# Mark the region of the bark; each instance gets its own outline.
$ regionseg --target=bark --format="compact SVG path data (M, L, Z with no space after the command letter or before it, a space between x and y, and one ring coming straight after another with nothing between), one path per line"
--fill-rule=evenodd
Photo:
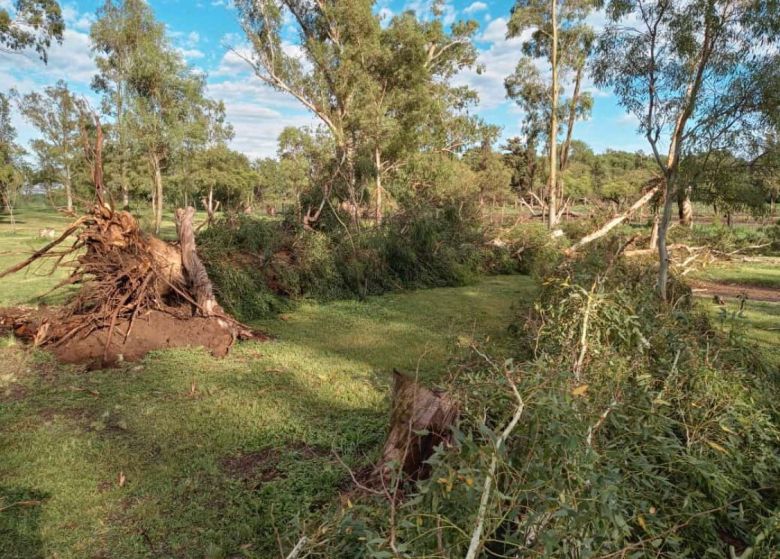
M69 214L73 212L72 180L70 166L66 164L65 168L64 187L66 198L66 208Z
M376 471L380 476L386 476L399 467L404 474L414 479L419 479L428 473L424 462L432 455L436 445L450 441L450 428L457 418L459 412L456 404L447 393L434 391L424 387L413 379L394 370L394 382L390 428ZM423 431L427 434L417 434Z
M154 194L153 198L154 212L154 228L155 234L159 234L162 220L164 202L163 197L163 187L159 155L153 153L150 157L150 161L152 169L153 177Z
M15 216L13 210L13 206L11 203L10 197L4 193L2 198L4 203L6 207L6 210L9 215L10 223L11 223L12 231L15 235L16 231L16 227Z
M567 254L571 255L584 246L606 235L611 230L622 223L636 211L650 201L661 187L657 185L648 191L639 199L625 212L615 217L596 231L586 236L581 239L567 250Z
M558 93L558 36L557 13L557 0L552 0L551 5L552 27L552 55L551 60L552 64L552 95L551 104L550 135L549 139L550 147L550 171L548 197L548 229L554 229L557 223L557 189L558 185L557 176L558 161L557 144L557 134L558 128L557 115Z
M650 250L656 251L658 244L659 222L659 212L657 207L653 213L653 221L649 245Z
M576 120L576 111L580 95L581 85L584 69L584 65L577 68L574 90L571 100L571 105L568 117L566 138L562 147L560 157L560 167L561 173L567 169L569 160L574 125Z
M656 289L659 296L662 301L667 301L667 289L669 270L669 256L667 242L667 234L671 221L677 177L676 175L677 167L676 162L667 172L664 198L663 211L658 229L658 241L659 271Z
M377 225L381 225L383 217L382 206L383 201L382 172L381 154L379 149L375 149L376 182L376 211L375 216Z
M681 189L678 198L678 211L680 223L682 226L689 227L692 225L693 215L693 210L690 195L690 187L685 189Z
M213 288L205 267L197 254L193 226L193 218L196 210L191 206L184 209L176 209L176 224L180 245L182 267L185 272L187 284L200 310L204 316L211 316L215 314L225 314L215 299Z

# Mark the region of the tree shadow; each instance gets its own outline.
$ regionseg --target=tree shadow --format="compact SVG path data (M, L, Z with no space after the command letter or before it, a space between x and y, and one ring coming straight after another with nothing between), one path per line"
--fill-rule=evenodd
M36 559L40 557L44 557L42 540L39 525L43 502L47 499L49 495L29 488L4 486L0 485L0 557L7 559Z

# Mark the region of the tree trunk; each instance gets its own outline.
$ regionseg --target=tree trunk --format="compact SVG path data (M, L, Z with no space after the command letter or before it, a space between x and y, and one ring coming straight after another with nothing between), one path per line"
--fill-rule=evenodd
M394 370L394 381L390 429L375 473L385 478L396 468L400 468L405 475L415 479L425 477L427 469L425 462L433 453L435 446L450 439L450 428L458 416L458 407L447 393L433 391L420 385L413 379Z
M381 154L378 148L375 151L376 181L376 211L375 216L377 225L381 225L383 217L382 208L383 197L382 176L381 178L382 170Z
M3 201L6 207L6 211L8 212L13 234L16 234L16 227L15 218L13 210L13 206L11 202L10 197L5 193L2 194Z
M650 250L656 251L658 247L659 225L659 212L657 207L653 213L653 220L649 245Z
M567 254L572 254L582 247L604 236L612 229L625 221L633 213L651 200L659 189L660 185L654 187L647 192L640 198L625 212L615 217L593 233L586 236L581 239L567 250Z
M667 245L667 234L669 226L671 222L673 205L675 200L675 194L677 175L677 166L674 162L668 169L666 176L664 198L663 211L658 229L658 239L659 271L656 289L659 296L662 301L667 301L667 288L669 268L669 257Z
M557 0L551 0L552 32L552 50L551 57L552 75L551 110L549 140L550 148L549 161L550 172L548 194L548 229L554 229L557 223L557 189L558 185L557 176L558 161L557 144L557 136L558 128L557 115L558 93L558 51Z
M682 226L689 227L692 225L693 213L692 203L690 197L690 187L680 190L678 197L678 210L680 223Z
M164 202L163 199L163 188L160 164L159 158L157 154L151 154L150 159L152 168L154 191L153 197L154 217L154 230L156 235L159 235L161 226Z
M205 268L197 253L196 248L193 225L195 210L192 206L184 209L178 208L175 215L177 231L180 243L182 265L186 274L188 286L203 316L210 316L214 314L225 314L215 298L212 285Z
M65 169L65 173L64 188L66 196L66 208L69 214L73 212L72 180L70 166L66 164Z

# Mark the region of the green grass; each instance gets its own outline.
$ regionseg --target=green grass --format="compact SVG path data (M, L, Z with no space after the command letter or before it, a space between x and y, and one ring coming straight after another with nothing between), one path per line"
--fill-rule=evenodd
M702 297L698 300L710 314L714 320L725 328L735 327L749 339L756 342L765 349L768 356L780 366L780 303L767 302L748 299L740 313L740 301L728 298L723 306L715 305L710 297ZM780 289L780 265L773 259L766 258L764 262L742 262L734 261L721 263L704 269L694 274L693 278L712 282L744 285L775 289Z
M0 338L0 557L6 558L277 557L290 550L299 532L299 523L338 502L340 489L350 478L332 454L333 449L355 470L372 463L382 442L388 414L391 369L420 372L422 379L433 384L450 370L450 361L474 339L487 342L499 353L508 340L506 326L511 322L514 303L534 295L533 282L523 276L493 277L470 287L437 289L389 295L360 302L305 303L286 316L256 324L276 337L274 341L239 344L226 359L215 359L202 350L175 350L152 353L142 361L110 370L88 371L55 363L47 353L22 348L11 338ZM0 249L15 253L3 263L11 264L37 243L33 234L53 221L44 212L25 212L14 237L0 224ZM2 304L30 303L37 288L47 288L54 279L15 276L1 280ZM258 452L255 466L242 473L235 468L236 457Z
M722 283L747 285L770 288L780 289L780 259L765 262L729 262L709 267L698 273L695 277L708 281Z

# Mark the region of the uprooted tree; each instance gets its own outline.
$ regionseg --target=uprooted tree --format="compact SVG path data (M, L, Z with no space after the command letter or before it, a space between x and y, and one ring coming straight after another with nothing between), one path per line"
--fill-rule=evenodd
M63 361L108 363L140 357L152 349L181 346L204 346L216 355L224 355L236 339L256 336L250 330L225 313L217 303L205 268L197 255L192 222L195 211L191 208L177 210L178 247L141 231L135 218L127 211L116 211L107 201L103 180L102 157L103 132L98 120L82 111L82 138L96 193L96 201L91 210L68 226L61 235L20 263L0 273L0 278L19 271L44 258L55 258L53 269L65 263L72 266L72 272L53 289L71 285L81 286L75 296L58 310L35 313L17 310L0 317L0 324L13 328L16 334L31 341L37 346L49 347ZM69 246L61 247L68 239L74 239ZM91 141L90 130L96 139Z

